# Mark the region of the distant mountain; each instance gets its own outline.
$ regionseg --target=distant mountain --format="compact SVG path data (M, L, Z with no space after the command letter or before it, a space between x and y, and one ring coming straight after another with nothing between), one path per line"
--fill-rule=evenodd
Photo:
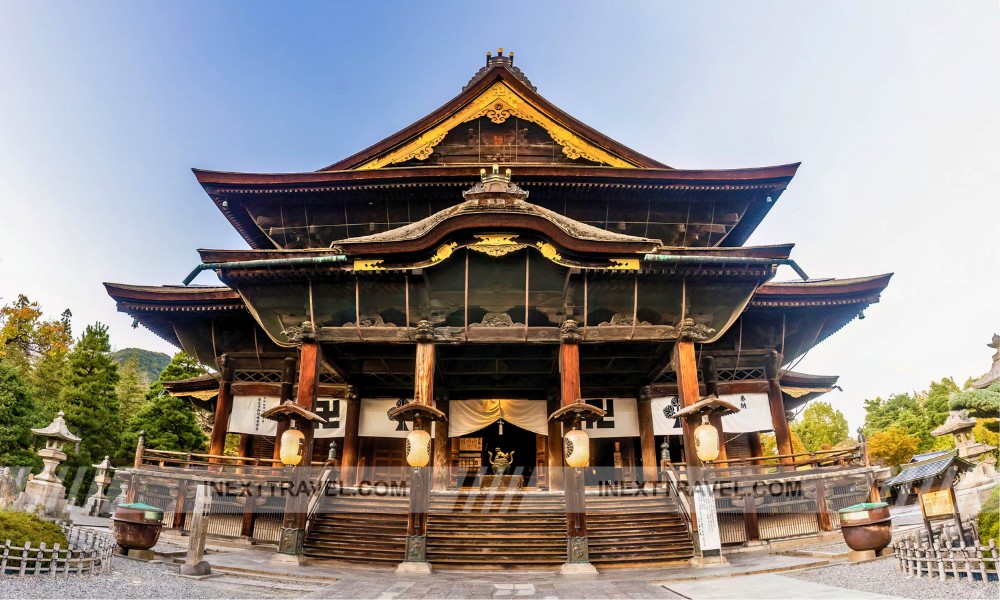
M116 351L112 355L113 360L119 364L123 364L134 357L136 358L140 371L144 373L150 382L156 381L160 373L171 361L171 357L164 353L137 348L127 348Z

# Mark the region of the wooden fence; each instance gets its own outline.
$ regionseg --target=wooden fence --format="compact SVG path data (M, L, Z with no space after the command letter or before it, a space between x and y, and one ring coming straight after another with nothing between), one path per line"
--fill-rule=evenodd
M58 542L48 549L44 542L35 547L29 542L22 546L13 546L11 540L6 540L0 560L0 575L46 575L51 577L84 574L92 575L107 572L110 568L116 545L114 539L110 536L87 529L63 526L63 530L68 540L68 548L61 548Z
M894 543L894 555L899 562L900 570L910 577L945 580L949 576L956 580L963 578L968 581L975 580L988 581L997 579L997 563L1000 556L995 540L990 539L988 545L982 544L976 536L972 521L964 525L965 532L958 532L954 526L941 528L933 542L929 541L926 533L920 531Z

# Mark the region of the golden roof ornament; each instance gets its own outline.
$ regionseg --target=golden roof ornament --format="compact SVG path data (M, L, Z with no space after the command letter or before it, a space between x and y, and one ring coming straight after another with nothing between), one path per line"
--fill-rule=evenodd
M495 206L508 205L525 200L529 193L511 182L511 169L507 168L502 175L498 164L494 163L490 172L484 168L480 170L481 182L477 183L470 189L463 192L463 196L467 202L475 202L482 206Z

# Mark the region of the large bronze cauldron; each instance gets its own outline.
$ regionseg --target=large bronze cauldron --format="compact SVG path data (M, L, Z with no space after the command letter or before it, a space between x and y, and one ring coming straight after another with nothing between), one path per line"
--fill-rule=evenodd
M846 543L854 551L873 551L877 552L888 546L892 539L892 524L887 503L862 503L839 510L842 533Z
M148 550L156 544L163 524L163 509L140 503L118 505L113 516L113 531L117 544L127 550Z

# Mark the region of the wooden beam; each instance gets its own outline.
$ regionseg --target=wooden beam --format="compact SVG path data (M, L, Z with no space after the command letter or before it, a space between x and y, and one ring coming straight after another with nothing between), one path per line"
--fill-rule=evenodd
M638 396L637 411L640 440L642 467L642 481L647 482L658 482L658 463L657 452L653 427L653 420L651 404L652 392L648 385L639 390Z
M578 342L580 335L575 323L564 329L559 350L560 390L561 400L561 407L581 401L580 372L580 359Z
M692 405L700 400L700 393L698 379L698 370L694 342L685 340L678 340L675 344L673 354L674 366L678 381L678 397L681 408ZM697 425L692 419L682 419L685 462L690 467L699 467L703 465L695 453L695 445L693 432Z
M768 355L765 365L765 373L768 384L768 393L769 405L772 417L772 423L776 440L777 451L779 455L789 455L793 454L790 429L787 420L784 403L779 380L778 369L780 362L780 356L775 350ZM791 464L795 460L790 457L778 459L781 464Z
M433 490L446 490L451 478L451 447L448 429L449 425L448 421L437 422L434 426L433 473ZM445 399L438 399L435 406L447 416L449 415L449 401Z
M223 456L225 449L225 444L232 407L233 397L231 388L235 373L234 363L224 354L220 359L222 370L222 375L217 400L213 426L210 439L209 454ZM216 463L219 459L212 459Z
M416 346L416 357L414 391L414 402L433 405L434 379L436 356L435 344L428 342L419 342Z

